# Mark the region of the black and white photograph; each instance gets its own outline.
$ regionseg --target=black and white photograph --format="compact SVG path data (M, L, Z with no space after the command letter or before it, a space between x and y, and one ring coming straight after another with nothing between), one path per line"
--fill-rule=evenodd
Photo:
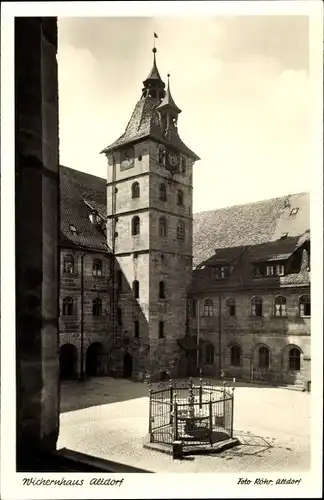
M259 2L154 2L4 2L2 7L1 42L1 492L3 500L63 498L318 498L322 497L323 266L323 97L323 10L321 1Z

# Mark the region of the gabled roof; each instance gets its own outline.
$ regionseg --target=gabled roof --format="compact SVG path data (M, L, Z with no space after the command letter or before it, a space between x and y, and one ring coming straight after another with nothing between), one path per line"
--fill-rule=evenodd
M106 180L101 178L74 170L64 166L60 166L60 244L64 247L83 247L92 250L107 253L108 249L105 235L96 227L89 220L90 209L89 204L105 216L106 212ZM70 226L75 226L76 232L72 230Z
M300 193L241 205L193 214L193 253L194 257L193 264L197 266L211 257L220 249L250 246L278 240L284 235L291 237L304 235L310 228L310 206L309 193ZM296 215L290 215L293 208L298 208Z

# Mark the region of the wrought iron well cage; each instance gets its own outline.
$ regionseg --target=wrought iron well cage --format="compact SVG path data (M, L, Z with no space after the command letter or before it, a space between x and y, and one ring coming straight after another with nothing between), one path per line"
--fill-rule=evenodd
M227 387L225 381L222 386L217 386L208 380L200 378L197 382L191 379L184 381L172 381L153 384L149 383L149 442L173 446L174 441L181 441L184 448L211 446L233 438L234 394L234 388Z

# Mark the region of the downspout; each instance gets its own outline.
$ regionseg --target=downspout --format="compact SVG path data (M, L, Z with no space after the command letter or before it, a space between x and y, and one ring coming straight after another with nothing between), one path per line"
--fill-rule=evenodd
M219 312L219 343L218 347L219 351L219 375L221 378L222 368L222 326L223 328L222 321L222 297L223 296L219 295L219 302L218 306Z
M198 297L197 300L197 370L199 370L199 351L200 333L200 302Z
M113 347L113 351L115 354L116 344L115 320L116 308L116 298L115 296L116 292L115 287L116 283L115 282L116 278L115 276L116 272L115 265L115 242L116 222L115 218L116 204L116 169L115 156L112 150L112 186L111 209L111 248L112 252L111 261L111 272L112 292L111 311L112 327Z
M84 364L83 360L84 354L84 258L85 254L82 254L81 257L81 312L80 333L80 380L84 382Z

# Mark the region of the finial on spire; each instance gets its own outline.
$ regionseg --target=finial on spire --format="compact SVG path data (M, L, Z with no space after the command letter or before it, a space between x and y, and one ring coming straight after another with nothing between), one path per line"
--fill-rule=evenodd
M154 52L152 53L156 53L157 51L155 44L155 40L158 39L158 35L154 32L154 39L153 37L154 46L152 51Z

